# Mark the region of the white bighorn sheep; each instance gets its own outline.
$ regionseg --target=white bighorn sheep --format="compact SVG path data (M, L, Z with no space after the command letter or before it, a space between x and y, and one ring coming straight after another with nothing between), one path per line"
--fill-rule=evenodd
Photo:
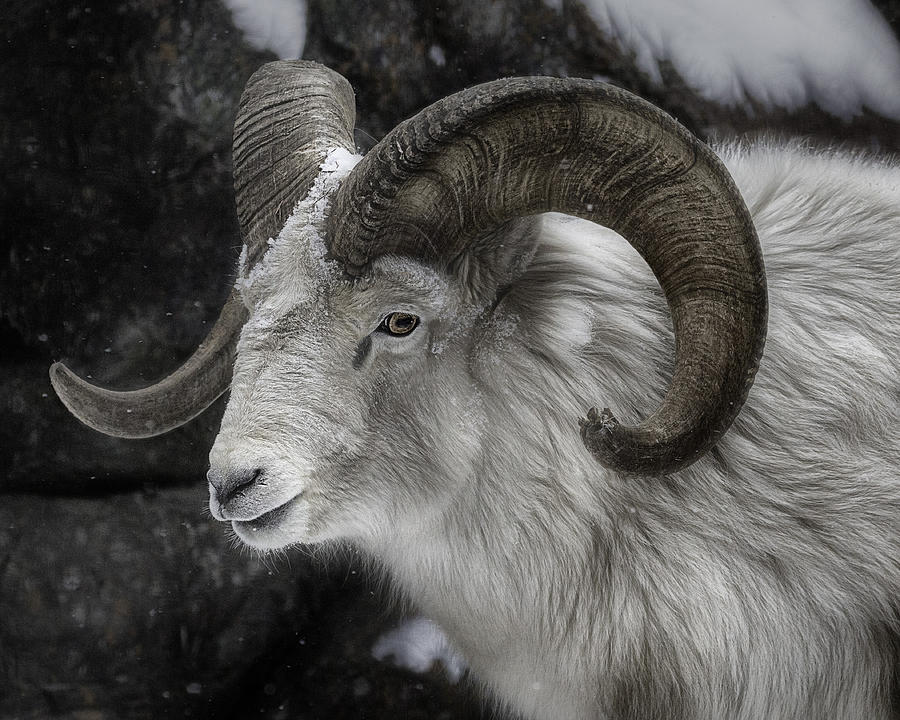
M245 246L237 285L209 339L181 369L150 389L120 393L90 386L57 363L50 371L59 396L81 420L106 433L134 438L164 432L196 415L231 385L230 399L209 462L210 509L248 544L260 548L338 541L351 543L383 565L401 591L442 626L490 694L515 713L532 718L815 720L897 720L900 711L900 170L885 163L791 146L723 146L720 159L667 115L627 92L592 81L536 77L492 81L441 100L395 128L363 159L353 156L354 97L344 78L312 62L268 64L250 78L235 126L234 179ZM630 426L603 410L577 422L592 400L610 404Z

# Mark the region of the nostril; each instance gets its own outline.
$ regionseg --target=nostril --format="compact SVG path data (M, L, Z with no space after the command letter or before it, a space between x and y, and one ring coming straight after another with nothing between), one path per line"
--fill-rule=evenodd
M238 483L232 490L232 494L236 494L244 490L254 484L261 477L263 472L261 468L255 468L248 478Z
M207 475L208 480L220 504L225 505L239 495L243 493L263 477L264 473L263 468L256 468L251 470L237 470L221 471L210 469Z

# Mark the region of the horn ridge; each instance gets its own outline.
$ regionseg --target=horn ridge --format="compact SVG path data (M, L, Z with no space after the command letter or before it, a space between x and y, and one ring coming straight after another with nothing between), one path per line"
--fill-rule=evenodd
M293 60L268 63L257 70L246 83L235 122L232 158L236 205L244 242L248 248L248 272L264 253L268 239L277 236L297 201L308 192L318 173L320 164L329 150L339 147L352 151L355 116L355 102L352 89L346 79L323 65L311 61Z

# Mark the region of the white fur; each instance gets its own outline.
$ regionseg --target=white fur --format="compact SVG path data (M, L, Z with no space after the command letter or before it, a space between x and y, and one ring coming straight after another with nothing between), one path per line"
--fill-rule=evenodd
M635 422L657 406L668 384L673 354L672 330L659 287L637 254L616 234L581 221L546 215L534 259L498 305L478 305L456 275L435 272L412 260L381 258L361 282L328 270L297 222L274 244L240 345L230 401L210 460L215 469L264 467L264 479L232 504L214 509L246 542L264 548L327 540L350 541L382 564L400 590L441 626L497 703L525 717L551 719L896 720L900 632L900 169L887 163L792 145L719 148L754 217L766 260L770 299L769 338L755 385L741 414L715 450L684 471L662 478L621 477L600 467L581 444L577 420L591 406L610 406L624 422ZM415 312L423 321L408 338L394 338L375 330L386 313Z

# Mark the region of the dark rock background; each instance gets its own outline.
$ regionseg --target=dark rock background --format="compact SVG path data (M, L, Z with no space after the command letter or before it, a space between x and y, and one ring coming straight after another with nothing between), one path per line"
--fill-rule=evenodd
M230 180L230 129L241 88L254 69L274 56L250 48L218 1L133 0L66 3L24 0L0 9L0 408L0 718L208 717L213 718L481 718L480 705L436 670L423 678L374 662L370 644L398 618L352 554L328 562L297 552L284 559L261 559L236 549L205 509L204 465L224 405L217 403L196 421L160 439L119 441L85 429L66 413L49 386L47 367L58 358L104 385L125 389L149 384L177 367L202 339L230 288L239 246ZM900 152L900 125L868 113L847 124L810 106L796 114L735 111L696 98L671 68L661 89L635 70L630 58L600 34L578 2L567 0L559 12L536 0L456 0L439 6L412 0L309 0L305 54L344 73L357 92L358 126L375 139L427 103L475 82L516 74L602 75L655 101L704 138L769 131ZM900 28L900 1L875 2L896 31ZM446 62L435 63L433 46L441 49Z

